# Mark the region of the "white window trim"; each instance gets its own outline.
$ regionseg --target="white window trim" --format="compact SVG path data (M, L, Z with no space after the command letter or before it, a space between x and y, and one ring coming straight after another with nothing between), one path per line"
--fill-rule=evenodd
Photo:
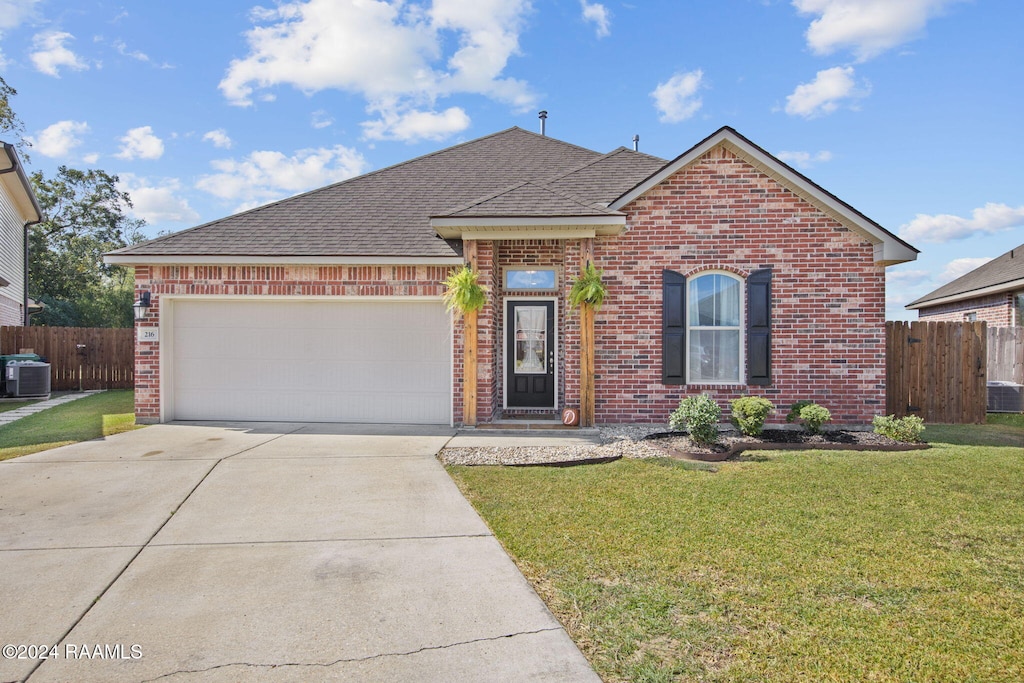
M745 332L746 324L746 280L738 275L729 271L721 270L706 270L686 276L686 288L684 293L686 305L685 312L685 346L684 350L686 385L729 386L742 386L746 384ZM736 381L715 381L700 379L692 379L691 374L690 341L691 330L727 331L736 329L739 333L739 347L738 370L739 376ZM692 283L705 275L722 275L737 281L739 285L739 326L691 326L690 321L690 288Z

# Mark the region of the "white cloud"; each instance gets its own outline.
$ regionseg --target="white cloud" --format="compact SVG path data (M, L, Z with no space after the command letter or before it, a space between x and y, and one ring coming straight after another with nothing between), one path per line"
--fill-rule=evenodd
M100 159L100 154L94 152L83 155L82 160L87 164L94 164Z
M334 123L334 119L330 116L326 110L320 109L321 110L314 111L311 116L311 124L314 129L322 129L328 127Z
M309 0L283 3L272 9L261 8L250 15L258 25L246 34L250 52L245 58L233 60L219 86L229 103L250 106L259 91L287 84L309 93L331 88L356 93L366 98L368 111L402 117L407 110L432 109L437 99L459 93L481 94L524 111L534 105L535 97L523 81L501 77L509 59L519 51L519 35L525 14L529 9L529 0L434 0L429 4L417 2Z
M793 5L802 14L818 16L810 25L806 33L807 42L813 53L825 55L847 47L852 49L858 60L863 62L916 37L922 32L928 20L938 15L948 6L960 0L793 0Z
M203 135L202 140L210 142L217 148L228 149L233 145L233 142L224 129L216 129L208 132Z
M807 169L812 167L819 163L829 162L832 158L832 153L826 150L822 150L814 154L806 151L783 151L776 154L777 158L786 163L801 169Z
M854 100L866 97L870 90L867 84L858 89L854 79L855 73L853 67L835 67L817 72L814 82L798 85L794 92L788 96L785 110L787 114L811 118L834 112L843 100Z
M1024 227L1024 205L1014 208L1004 204L988 203L984 206L973 210L970 218L946 214L932 215L919 214L911 221L899 229L900 236L910 242L933 243L941 243L983 235L994 234L1008 229Z
M589 3L585 0L580 0L583 20L594 23L597 37L602 38L610 35L610 16L606 7L600 3Z
M196 187L221 199L242 202L237 211L359 175L367 169L368 165L364 157L354 149L338 145L333 147L300 150L289 156L277 151L254 151L241 160L227 159L211 161L211 166L218 172L201 177L196 183Z
M33 50L29 56L38 71L51 76L59 77L59 68L64 67L74 70L83 70L88 69L88 64L64 45L69 39L73 39L73 35L69 33L56 31L49 31L35 35L33 39Z
M25 21L33 17L35 13L35 6L40 0L0 0L0 31L17 27Z
M372 140L396 140L410 142L427 139L432 140L442 140L469 127L471 120L462 108L452 107L442 112L424 111L409 111L399 112L392 110L382 111L380 120L363 122L364 138Z
M979 267L992 260L992 257L967 257L955 259L947 263L943 271L938 277L939 284L944 284L952 281Z
M128 130L125 136L119 139L122 144L120 150L115 156L121 159L130 160L137 159L148 159L153 160L158 159L163 155L164 149L163 141L153 133L152 126L143 126Z
M659 113L659 121L666 123L677 123L689 118L695 114L702 106L702 99L696 96L702 84L703 70L698 69L690 72L676 74L667 81L659 84L651 94L655 102L655 106Z
M201 216L191 208L187 200L182 194L182 183L176 178L162 179L154 181L128 173L119 175L119 189L128 193L134 205L130 212L134 217L144 219L149 224L174 223L196 223Z
M55 123L42 130L34 137L28 138L35 150L46 157L55 158L67 157L74 149L83 143L80 136L90 131L87 122L64 120Z

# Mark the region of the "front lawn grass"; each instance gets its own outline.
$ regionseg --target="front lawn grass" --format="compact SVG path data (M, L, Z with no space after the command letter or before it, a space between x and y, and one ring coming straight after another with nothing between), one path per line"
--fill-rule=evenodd
M135 428L134 413L134 393L129 390L114 390L86 397L23 418L0 428L0 461L81 441L107 436Z
M671 460L635 461L569 468L452 467L450 473L606 681L1024 681L1024 428L998 424L927 429L933 449L900 453L821 451L751 453L742 461L717 464L717 471L696 469Z

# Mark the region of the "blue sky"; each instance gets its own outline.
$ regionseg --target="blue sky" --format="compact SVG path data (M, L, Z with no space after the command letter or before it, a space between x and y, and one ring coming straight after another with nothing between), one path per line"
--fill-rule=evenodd
M234 0L195 2L0 0L0 73L20 94L11 101L33 143L30 168L52 174L57 166L96 167L119 175L150 235L188 227L515 125L537 131L537 110L548 110L548 135L604 152L626 144L638 133L642 151L671 159L723 125L728 124L923 251L917 261L889 269L889 318L915 318L902 305L1024 241L1024 49L1019 35L1024 9L1020 0L603 0L312 0L259 4Z

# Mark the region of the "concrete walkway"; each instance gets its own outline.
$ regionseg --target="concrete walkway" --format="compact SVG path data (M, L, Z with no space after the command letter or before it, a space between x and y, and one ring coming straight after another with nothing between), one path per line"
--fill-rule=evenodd
M89 396L103 392L105 390L91 390L82 392L66 394L58 397L46 400L27 406L13 410L0 413L0 427L13 422L24 417L35 414L44 410Z
M334 425L260 424L191 424L160 425L0 463L0 642L51 648L44 656L0 658L0 681L364 681L599 681L598 677L434 457L454 432L438 428L363 428Z

